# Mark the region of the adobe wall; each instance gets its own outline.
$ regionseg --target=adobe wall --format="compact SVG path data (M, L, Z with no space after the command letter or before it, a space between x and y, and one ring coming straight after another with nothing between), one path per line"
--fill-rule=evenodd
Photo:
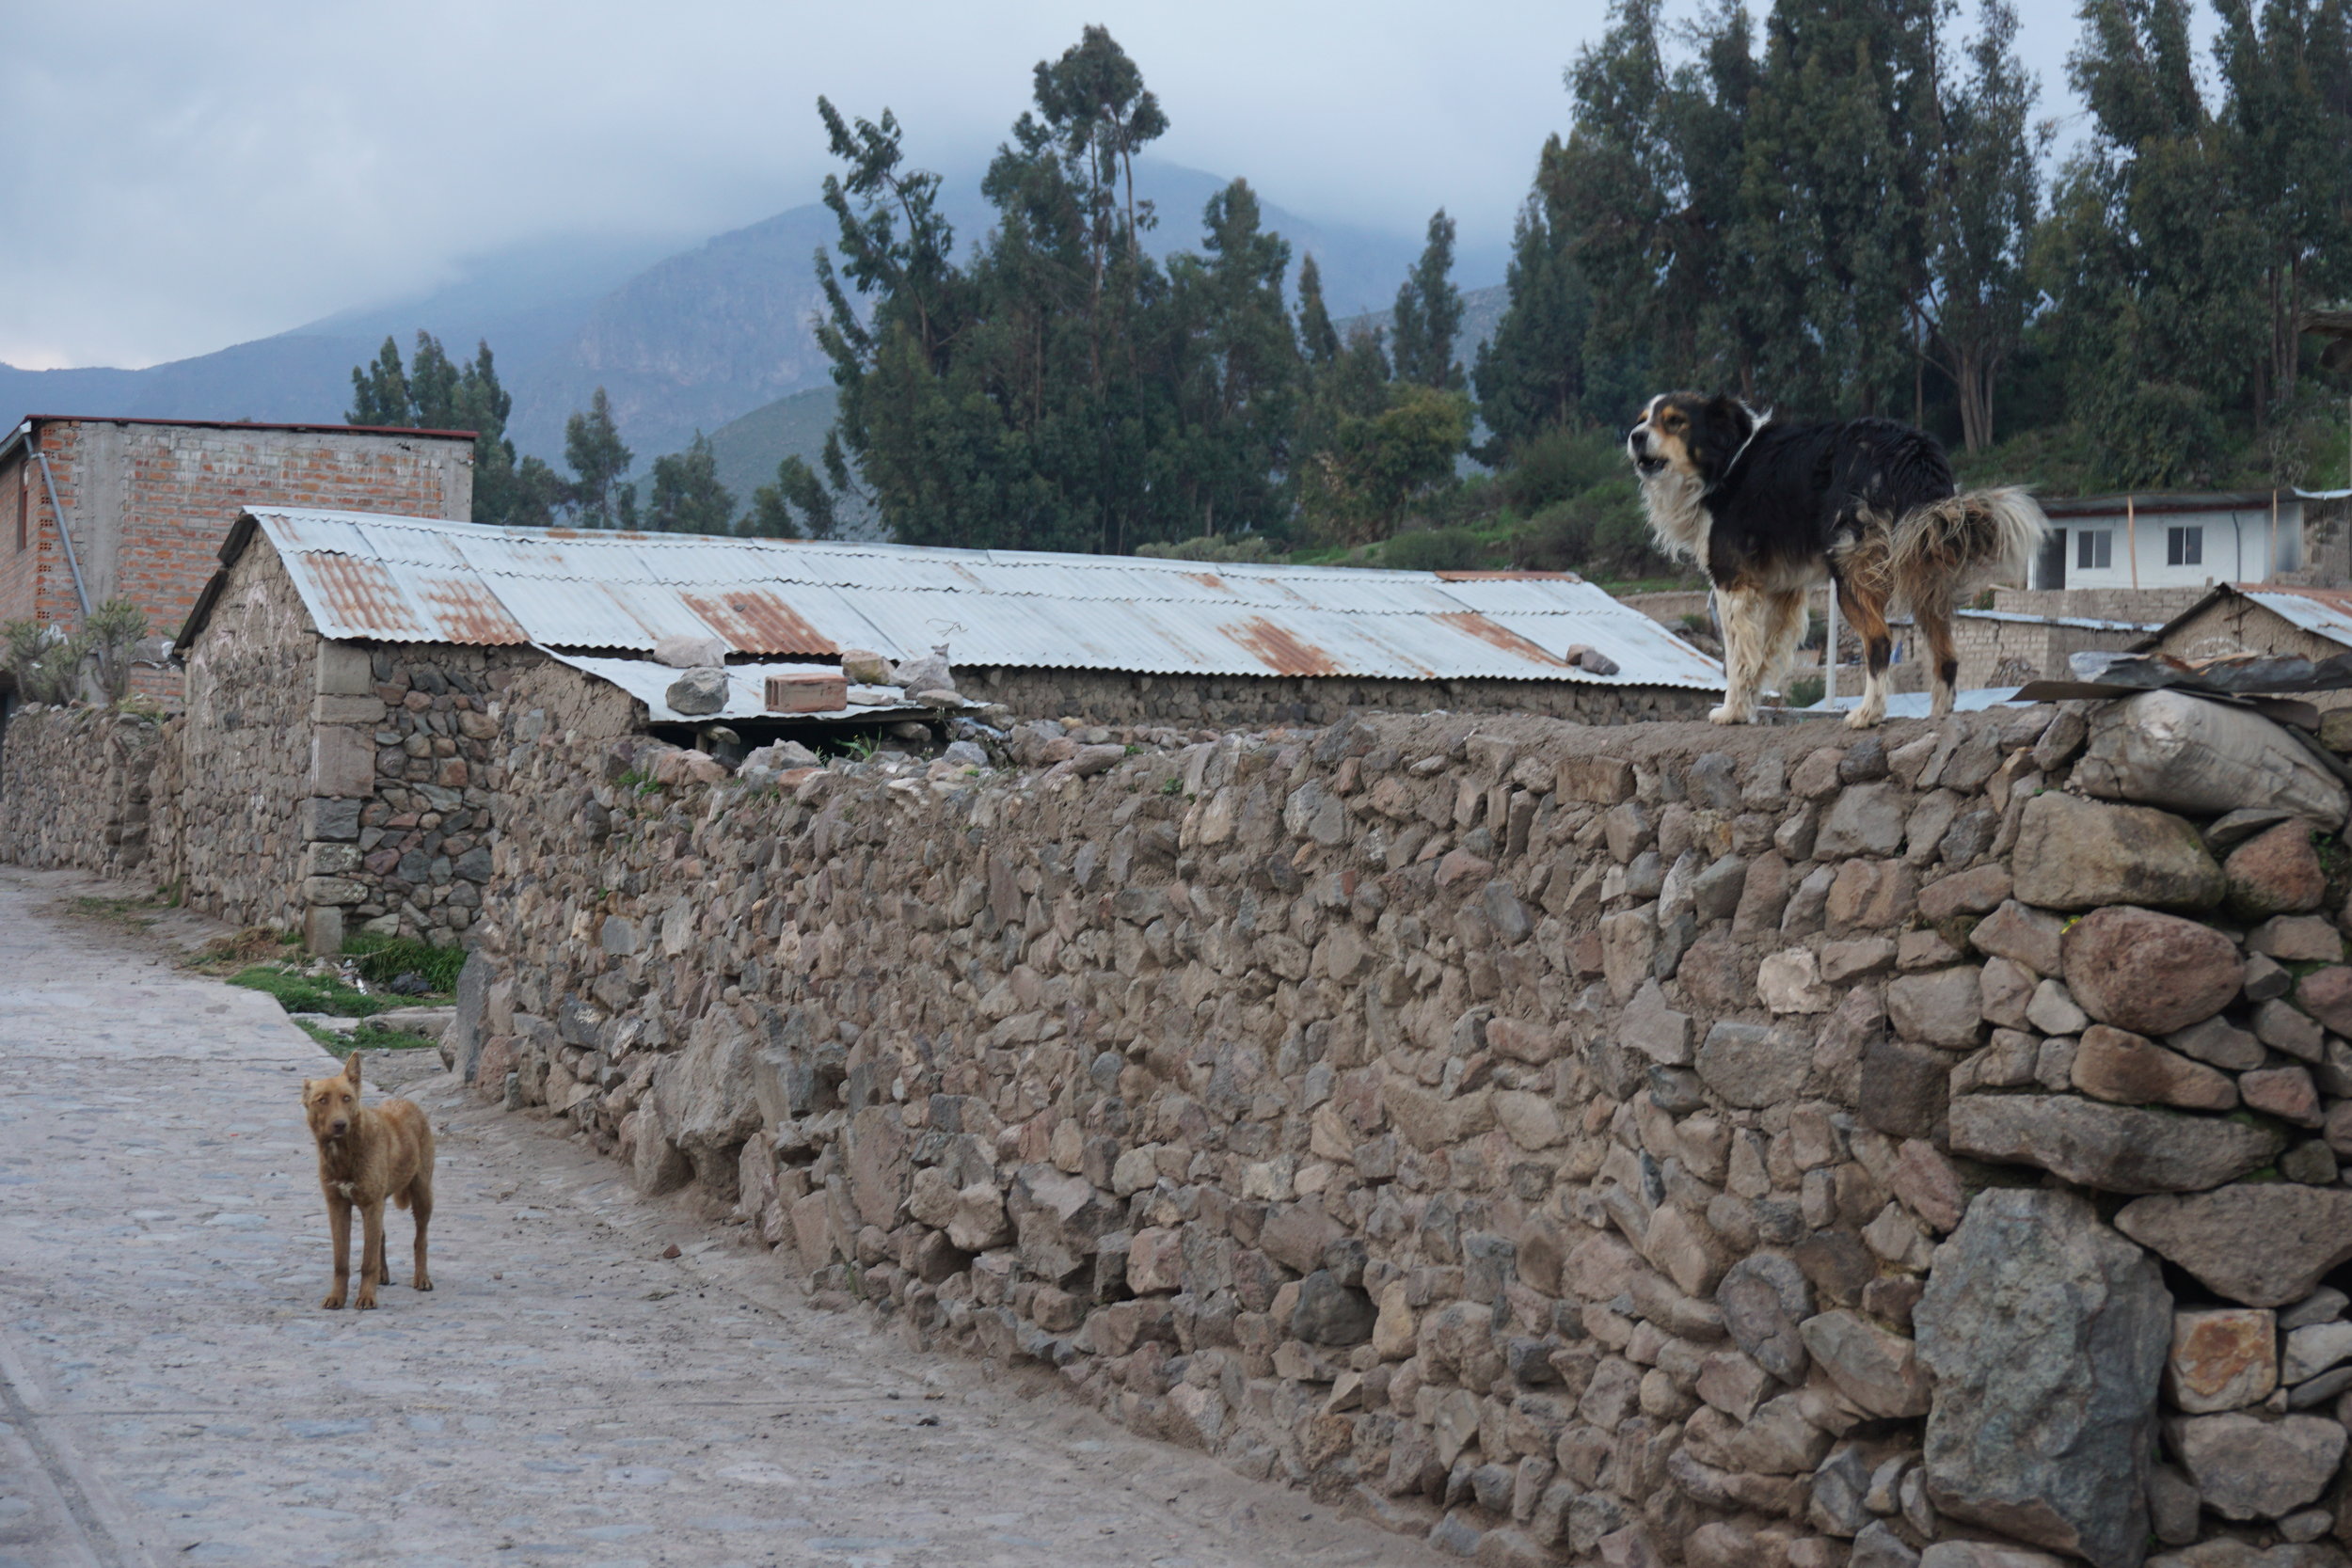
M2352 1329L2334 1271L2352 1254L2352 1201L2336 1164L2352 1142L2352 974L2336 925L2344 868L2314 851L2310 822L2342 826L2344 791L2288 741L2225 748L2267 768L2161 810L2083 795L2152 790L2106 710L2018 710L1884 728L1582 727L1533 718L1378 719L1159 749L1136 730L1032 772L883 760L699 785L653 747L588 736L534 673L505 694L504 817L459 1037L483 1092L578 1124L651 1192L693 1186L829 1303L859 1302L917 1338L1037 1369L1135 1429L1208 1450L1488 1563L2135 1565L2153 1549L2169 1568L2337 1565ZM2283 828L2232 817L2249 798L2280 802Z

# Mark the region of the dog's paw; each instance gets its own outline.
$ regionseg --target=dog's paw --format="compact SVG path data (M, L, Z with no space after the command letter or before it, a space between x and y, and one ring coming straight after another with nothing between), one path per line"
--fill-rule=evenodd
M1726 705L1710 710L1708 716L1708 721L1721 725L1738 724L1750 722L1750 715L1746 710L1733 707Z
M415 1275L412 1284L412 1289L419 1291L431 1291L434 1288L433 1283L423 1272L420 1271Z
M1848 728L1859 730L1873 728L1882 721L1883 711L1875 711L1866 706L1857 708L1849 713L1845 721Z
M332 1310L341 1310L345 1305L345 1296L340 1291L328 1295L321 1301L322 1309Z
M372 1289L361 1291L353 1304L355 1310L365 1310L375 1309L378 1304Z

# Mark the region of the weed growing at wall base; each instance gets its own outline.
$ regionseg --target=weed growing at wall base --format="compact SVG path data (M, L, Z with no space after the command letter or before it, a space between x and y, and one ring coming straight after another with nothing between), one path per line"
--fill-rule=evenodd
M364 1018L400 1004L397 1000L363 992L336 978L307 975L277 965L255 965L228 977L230 984L262 991L274 997L287 1012L326 1013L336 1016Z
M463 949L454 946L439 947L410 938L389 938L362 932L347 939L342 951L355 959L359 975L373 985L391 986L405 974L417 974L433 993L453 992L467 957Z

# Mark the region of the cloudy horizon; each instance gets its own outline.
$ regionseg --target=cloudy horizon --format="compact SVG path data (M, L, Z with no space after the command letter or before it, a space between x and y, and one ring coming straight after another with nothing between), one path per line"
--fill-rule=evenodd
M457 279L468 259L572 238L686 245L815 199L829 161L813 104L821 91L852 116L896 110L914 163L948 169L977 168L1027 102L1030 68L1102 21L1137 61L1173 124L1154 151L1168 161L1250 181L1267 198L1314 220L1407 235L1441 204L1459 220L1466 248L1502 244L1545 135L1567 128L1562 71L1604 23L1604 0L1493 0L1432 13L1388 0L1352 6L1088 5L1035 0L980 9L931 1L846 15L812 8L709 3L674 8L658 25L606 1L477 8L422 0L389 30L372 13L273 1L192 10L143 0L25 11L0 63L0 142L17 149L18 221L0 230L0 361L23 369L155 365L278 333L336 313L413 296ZM2024 7L2021 51L2043 82L2042 113L2071 114L2062 64L2078 27L2072 16Z

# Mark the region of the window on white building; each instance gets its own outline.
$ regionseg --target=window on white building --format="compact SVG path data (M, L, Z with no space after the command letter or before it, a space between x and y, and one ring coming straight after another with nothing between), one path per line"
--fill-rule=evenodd
M2112 530L2077 530L2076 566L2078 570L2108 569L2112 563Z
M2167 564L2175 566L2202 564L2202 528L2199 526L2169 527L2167 531Z

